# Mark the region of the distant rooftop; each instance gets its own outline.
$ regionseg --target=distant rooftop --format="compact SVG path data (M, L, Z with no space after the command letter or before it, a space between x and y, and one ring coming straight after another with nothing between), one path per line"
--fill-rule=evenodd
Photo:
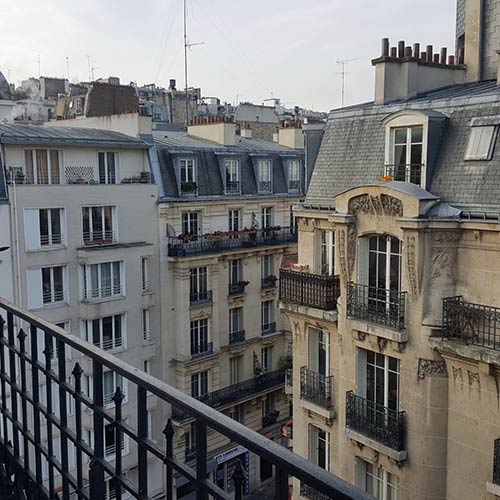
M257 122L279 124L279 118L275 111L274 107L253 104L247 103L249 104L240 104L236 110L234 119L238 122Z

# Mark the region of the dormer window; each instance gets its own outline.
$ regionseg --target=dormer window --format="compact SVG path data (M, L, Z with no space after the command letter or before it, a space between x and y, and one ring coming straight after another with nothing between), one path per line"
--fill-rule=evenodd
M239 164L239 160L233 159L226 159L225 162L226 184L226 194L239 194L240 192Z
M485 160L490 161L492 157L498 131L498 127L494 125L489 125L487 126L472 126L470 133L465 156L465 160Z
M272 177L271 160L259 160L258 165L258 189L259 193L272 193Z
M300 190L300 160L290 160L288 163L288 190L291 192L295 192Z
M190 158L180 159L180 188L181 194L195 194L197 189L196 177L195 172L195 163L194 159Z
M386 165L386 174L396 181L410 182L414 184L421 185L422 180L423 160L423 126L392 128L392 162Z

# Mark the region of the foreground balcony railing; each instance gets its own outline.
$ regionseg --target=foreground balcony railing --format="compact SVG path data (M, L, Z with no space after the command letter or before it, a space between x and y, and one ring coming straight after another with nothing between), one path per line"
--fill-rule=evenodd
M354 319L358 319L382 325L399 330L403 330L405 326L405 314L406 292L402 292L361 285L350 282L347 289L347 317Z
M221 389L201 396L196 399L214 408L221 408L228 405L233 404L237 401L250 397L261 392L279 388L284 385L285 369L279 369L274 371L256 376L250 379L225 387ZM174 406L172 417L176 420L185 420L191 417L189 413Z
M313 274L285 269L280 269L280 283L279 288L280 292L280 300L324 310L336 310L337 306L337 300L340 295L340 281L338 276L332 276Z
M301 399L309 401L317 405L327 409L333 406L332 396L333 384L333 376L328 376L312 371L306 367L302 367L300 375L301 377L301 385L300 389Z
M443 300L443 317L442 332L443 338L459 339L468 344L478 345L484 347L496 350L500 350L500 308L487 306L464 301L462 296L447 298Z
M214 253L228 250L292 243L297 242L297 231L295 227L277 227L261 229L252 229L233 232L219 232L197 236L183 235L168 238L168 255L174 257L179 257L210 253Z
M395 181L401 181L421 185L422 173L424 166L425 165L417 163L415 164L389 164L385 166L385 175L392 178Z
M399 412L373 402L356 395L352 391L348 391L346 398L346 427L363 435L373 439L397 451L403 451L405 448L405 425L404 420L405 412L401 411Z
M147 468L156 462L165 475L166 500L174 499L174 471L194 486L196 498L206 500L209 495L219 500L241 499L243 494L243 472L241 463L237 464L232 477L235 485L234 494L229 494L219 488L207 478L207 429L211 428L276 466L276 498L287 499L289 476L293 476L333 499L370 499L363 492L212 408L109 354L20 308L0 299L0 487L4 500L24 499L50 500L58 497L64 500L101 500L106 498L107 481L113 482L116 499L126 495L133 498L147 500L152 493ZM152 428L158 444L148 439L147 396L157 397L160 409L167 411L172 406L181 409L194 419L196 434L195 468L191 468L173 455L175 429L170 419L163 430L165 441L157 429ZM136 393L136 426L122 418L123 394L118 386L114 396L114 408L105 409L103 375L108 369L127 381L129 394ZM111 463L105 456L104 428L111 423L115 427L115 443L121 443L124 436L130 439L129 458L137 456L137 476L124 475L120 446ZM83 438L82 413L86 408L92 411L94 438L91 445ZM83 370L76 360L77 356L91 366L92 397L82 391ZM52 392L48 392L45 405L41 403L40 382L47 383L47 391L56 391L60 404L59 412L54 412ZM52 367L50 348L54 340L59 348L57 369ZM74 364L69 378L69 364L64 356L65 346L72 349ZM47 447L42 441L42 426L45 434L58 440L56 451L50 438ZM38 356L40 341L46 347L43 359ZM69 467L69 453L75 453L74 467ZM42 462L47 464L47 479L42 471ZM75 415L68 413L70 399Z

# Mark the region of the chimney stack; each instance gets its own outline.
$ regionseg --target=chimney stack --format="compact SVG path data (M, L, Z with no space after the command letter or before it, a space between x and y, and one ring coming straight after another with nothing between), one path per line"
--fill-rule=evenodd
M467 0L465 4L465 55L464 62L466 66L466 80L472 82L477 82L482 80L482 49L483 27L483 0ZM459 61L460 63L460 54Z

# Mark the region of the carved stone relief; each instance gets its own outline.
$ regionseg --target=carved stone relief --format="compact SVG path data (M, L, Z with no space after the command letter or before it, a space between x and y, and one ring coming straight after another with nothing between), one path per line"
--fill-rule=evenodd
M347 267L348 275L349 279L352 279L352 274L354 269L356 253L357 238L357 234L355 224L348 225L347 242Z
M418 288L416 266L416 255L415 246L416 238L412 236L406 237L406 256L407 264L406 268L407 272L407 277L410 288L411 294L414 299L418 296Z
M454 270L456 263L458 252L458 246L457 246L460 236L458 233L452 232L445 232L441 233L433 234L432 265L432 278L436 279L441 277L447 280L451 283L455 283L455 274Z
M403 203L398 199L389 195L383 194L379 196L369 195L365 194L351 199L349 203L349 212L355 215L359 213L374 215L385 215L397 217L397 216L401 217L403 214Z
M426 376L431 377L435 377L446 378L448 375L445 360L429 360L420 358L418 362L417 376L417 380L423 380Z
M341 272L341 276L344 282L348 282L348 277L346 257L346 229L341 229L338 233L339 244L338 248Z
M479 373L475 372L470 372L472 371L467 370L468 376L468 382L471 389L474 384L478 384L477 385L480 390L480 377Z
M463 385L463 376L461 367L457 368L453 366L452 365L452 370L454 382L456 383L458 379Z

